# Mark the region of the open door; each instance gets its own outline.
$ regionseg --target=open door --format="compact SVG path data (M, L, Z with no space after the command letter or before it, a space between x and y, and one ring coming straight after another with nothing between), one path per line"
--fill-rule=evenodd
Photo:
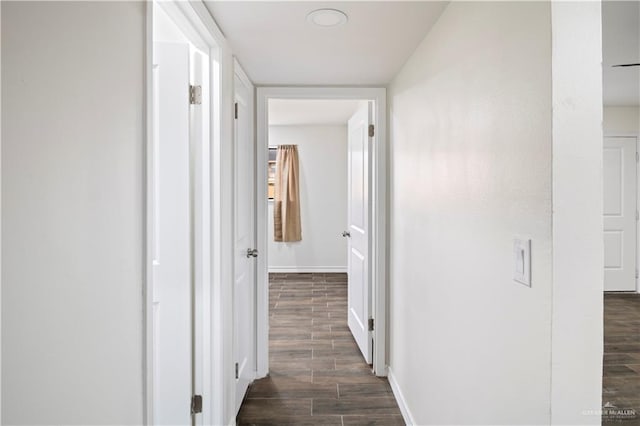
M255 377L255 286L256 282L255 265L258 253L255 249L255 207L254 144L251 138L251 114L249 106L251 92L241 79L235 76L235 130L234 134L235 162L235 193L234 260L234 285L233 289L234 311L234 350L236 382L236 413L238 412L248 387Z
M370 198L370 146L369 127L371 123L371 107L370 102L364 102L348 123L348 230L343 234L349 239L348 250L348 325L367 363L371 365L373 356L373 341L370 329L371 307L372 307L371 274L369 262L370 226L371 221L369 204Z
M605 265L604 282L604 291L636 291L636 225L637 221L636 168L636 139L632 137L607 137L604 141L603 168L604 248L605 252L604 261Z
M191 424L192 366L192 271L190 177L190 127L189 108L190 49L188 43L175 43L155 42L153 54L154 62L154 120L155 128L153 142L154 187L152 204L154 221L153 244L153 304L154 402L153 407L154 425Z

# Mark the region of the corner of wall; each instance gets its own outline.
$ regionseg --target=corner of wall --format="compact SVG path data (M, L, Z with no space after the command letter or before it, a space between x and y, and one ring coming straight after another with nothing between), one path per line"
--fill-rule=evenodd
M600 424L602 381L603 332L603 275L602 202L602 83L601 2L552 2L553 136L553 294L550 424Z

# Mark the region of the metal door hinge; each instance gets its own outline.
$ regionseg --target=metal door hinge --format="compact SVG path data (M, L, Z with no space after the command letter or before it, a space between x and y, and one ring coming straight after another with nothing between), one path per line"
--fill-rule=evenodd
M635 274L636 279L638 279L640 276L639 271L640 270L636 269Z
M234 105L234 118L237 119L238 119L238 105L237 101Z
M368 323L368 331L373 331L374 329L374 320L373 318L369 318Z
M235 366L235 378L238 379L239 377L239 365L236 361Z
M191 85L189 88L189 101L191 105L200 105L202 102L202 87L198 85L199 86L195 86Z
M640 162L640 153L636 152L636 161L639 162Z
M193 395L191 399L191 414L194 414L201 413L203 404L202 397L201 395Z
M368 128L368 136L370 137L374 137L375 133L375 126L372 124L370 124Z

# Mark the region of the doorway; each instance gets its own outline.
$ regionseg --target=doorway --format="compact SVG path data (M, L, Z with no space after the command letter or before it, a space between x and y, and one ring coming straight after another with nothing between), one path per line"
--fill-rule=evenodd
M364 157L351 156L347 162L353 166L367 166L368 177L360 181L361 197L349 202L349 206L360 205L359 217L366 222L367 234L364 255L360 252L360 270L363 285L362 290L368 293L358 295L357 299L364 301L361 305L348 307L350 312L354 307L358 314L353 323L360 326L362 339L358 343L366 361L372 364L373 371L379 376L386 376L386 288L385 269L386 249L385 245L386 229L386 163L385 116L386 108L385 89L277 88L258 88L257 93L257 213L257 235L258 251L269 254L269 202L268 198L269 130L269 109L271 100L342 100L363 101L366 112L365 128L358 129L369 150ZM265 377L269 371L269 262L267 256L260 256L257 265L257 377ZM343 229L349 252L353 253L355 245L348 241L349 229ZM352 260L347 260L347 267L356 266ZM361 155L364 147L361 143L360 148ZM360 221L356 226L366 224ZM304 194L299 197L304 201ZM272 268L273 273L278 269ZM368 124L370 119L372 127Z
M640 297L638 283L639 250L638 199L640 188L638 172L638 137L640 133L640 66L629 65L638 62L640 49L640 7L637 2L610 1L602 3L603 112L604 141L603 148L604 299L604 341L602 401L603 405L602 424L636 424L640 416L640 342L637 325L640 318Z
M147 245L148 249L147 296L147 417L150 424L199 424L209 421L210 412L203 403L203 396L208 395L206 376L210 368L205 355L208 340L207 323L210 310L207 297L210 274L209 238L210 232L210 180L209 143L211 134L210 119L211 46L197 35L182 11L173 4L152 2L151 6L152 38L149 97L149 144L147 154Z

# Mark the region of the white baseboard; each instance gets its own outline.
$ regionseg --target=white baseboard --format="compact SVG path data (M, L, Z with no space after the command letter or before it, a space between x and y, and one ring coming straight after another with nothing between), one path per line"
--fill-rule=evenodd
M405 422L407 426L412 426L417 425L410 411L406 401L393 373L392 368L388 366L387 371L388 375L388 379L394 395L399 407Z
M347 266L297 266L295 267L269 267L268 270L271 273L347 273Z

